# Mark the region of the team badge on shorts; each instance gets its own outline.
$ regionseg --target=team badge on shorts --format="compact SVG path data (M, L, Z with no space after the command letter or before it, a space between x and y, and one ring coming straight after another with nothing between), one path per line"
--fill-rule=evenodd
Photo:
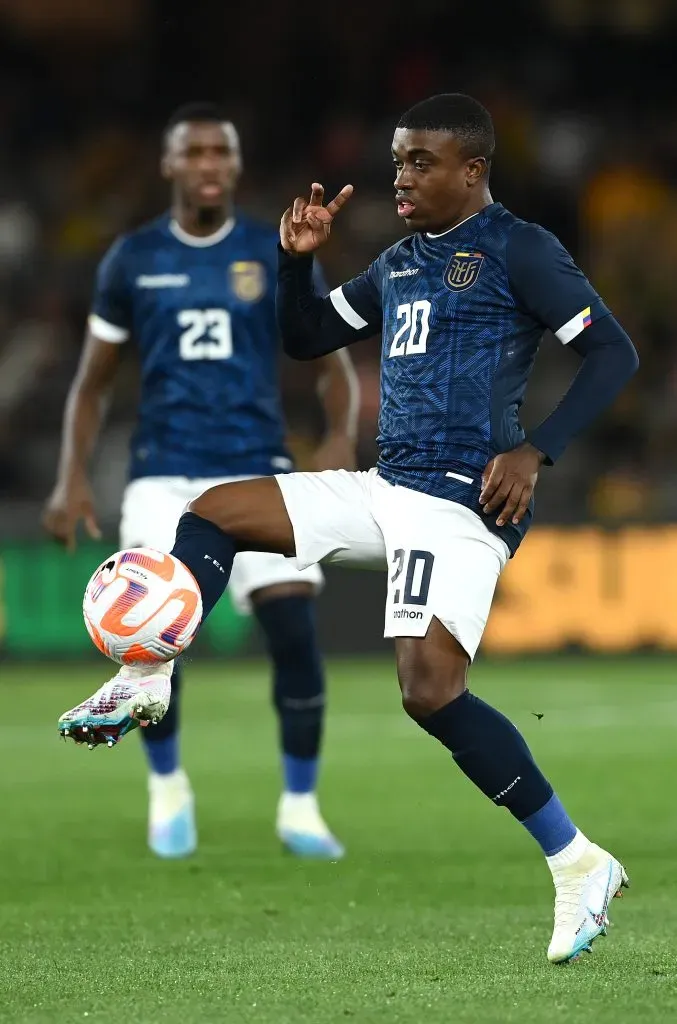
M266 274L264 264L253 261L236 261L230 265L228 272L230 286L238 299L245 302L255 302L261 298L266 288Z
M453 254L444 274L444 283L451 291L460 291L467 290L475 284L481 270L484 259L483 253L459 251Z

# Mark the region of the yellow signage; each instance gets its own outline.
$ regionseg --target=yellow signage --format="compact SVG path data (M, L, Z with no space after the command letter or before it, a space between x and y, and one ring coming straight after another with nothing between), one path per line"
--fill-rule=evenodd
M625 651L648 645L665 649L677 649L677 526L637 528L631 527L612 532L596 528L535 528L503 572L482 644L483 653L505 654L547 651L574 645L600 652Z

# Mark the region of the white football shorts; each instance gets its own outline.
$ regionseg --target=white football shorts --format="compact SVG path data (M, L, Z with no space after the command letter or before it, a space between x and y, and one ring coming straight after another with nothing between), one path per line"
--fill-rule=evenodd
M276 477L294 530L297 563L302 570L319 562L357 567L387 568L388 578L384 636L424 637L433 616L437 617L473 659L487 621L496 584L510 553L506 544L487 529L480 517L463 505L384 481L374 468L366 472L330 471L315 473L293 473Z
M144 477L131 481L124 491L120 529L120 548L146 546L168 552L173 548L178 521L188 503L209 488L220 484L248 478L242 477L191 479L183 477ZM259 589L277 584L302 582L311 584L317 593L323 586L323 575L318 565L312 564L302 570L298 570L296 560L279 554L260 552L241 552L236 555L229 583L229 591L236 607L243 612L251 611L250 595Z

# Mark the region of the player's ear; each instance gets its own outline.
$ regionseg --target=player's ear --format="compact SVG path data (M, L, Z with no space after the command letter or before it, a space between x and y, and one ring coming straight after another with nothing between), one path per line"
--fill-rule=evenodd
M472 187L478 183L485 175L487 171L487 165L486 160L482 157L472 159L468 162L467 166L466 183L468 187Z
M167 181L171 180L171 168L169 159L167 154L163 154L160 164L160 168L161 176Z

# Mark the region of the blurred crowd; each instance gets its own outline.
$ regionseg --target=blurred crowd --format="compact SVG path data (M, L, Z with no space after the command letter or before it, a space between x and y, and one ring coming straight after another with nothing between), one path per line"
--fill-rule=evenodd
M160 129L176 104L209 98L227 104L241 133L246 163L239 204L248 211L272 221L312 179L323 180L328 192L350 180L357 188L323 260L332 285L359 271L402 230L393 212L389 144L394 123L406 106L435 91L467 91L481 99L494 115L499 143L492 177L494 197L524 217L552 229L572 251L641 351L641 371L604 422L575 444L540 492L540 520L673 518L677 514L677 95L672 67L677 30L672 4L664 0L524 0L469 11L467 4L422 0L406 12L376 0L358 7L261 0L255 9L195 0L189 11L176 0L123 0L103 7L70 0L0 0L0 431L0 528L4 534L37 531L39 506L53 482L63 401L77 362L96 262L116 235L163 210L168 197L157 171ZM126 446L136 398L135 359L129 352L94 470L104 523L114 523L125 472ZM575 370L576 358L546 337L527 399L524 421L533 423L554 405ZM355 350L362 386L359 458L365 467L373 461L378 394L378 342L362 342ZM305 371L286 365L284 375L290 429L302 462L319 426Z

